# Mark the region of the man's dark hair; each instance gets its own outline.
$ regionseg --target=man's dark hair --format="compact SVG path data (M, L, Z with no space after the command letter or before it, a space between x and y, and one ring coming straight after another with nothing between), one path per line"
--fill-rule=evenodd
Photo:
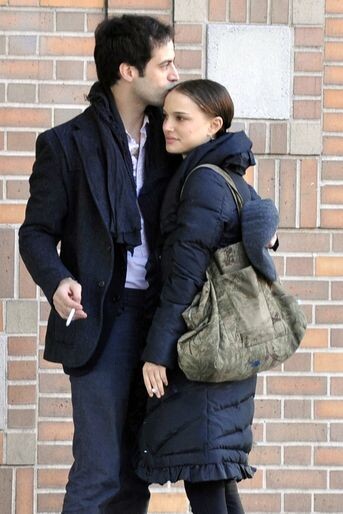
M173 28L149 16L129 15L124 15L120 17L114 17L105 20L98 25L95 31L95 43L94 56L98 79L104 86L110 87L115 84L120 77L119 70L120 64L124 62L136 67L138 69L140 76L143 76L145 67L147 63L151 58L153 49L163 45L173 39Z

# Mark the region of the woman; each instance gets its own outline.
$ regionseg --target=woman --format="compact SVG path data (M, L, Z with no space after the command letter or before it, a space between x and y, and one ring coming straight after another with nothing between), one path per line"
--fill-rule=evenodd
M144 382L150 398L140 437L140 450L137 474L151 483L175 482L182 479L194 514L239 514L244 513L237 490L236 482L253 476L254 470L248 463L248 455L252 446L252 429L256 376L243 381L213 384L188 381L177 365L177 340L186 331L182 315L204 283L206 270L211 256L217 249L241 240L239 216L232 195L223 177L205 166L208 162L229 171L244 200L258 198L257 194L243 179L246 168L255 163L251 150L251 143L243 132L228 133L234 113L233 103L226 89L219 84L208 80L193 80L178 84L167 94L164 106L165 121L163 126L167 152L184 155L183 162L171 180L163 204L161 214L161 229L164 240L161 260L163 285L159 304L150 329L143 357L145 363L143 369ZM180 199L181 188L190 171L202 163L202 168L192 173L187 180Z

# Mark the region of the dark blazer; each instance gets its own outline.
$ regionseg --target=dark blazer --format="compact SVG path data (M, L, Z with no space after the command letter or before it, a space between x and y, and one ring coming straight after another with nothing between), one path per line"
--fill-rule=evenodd
M252 476L254 472L248 462L248 455L252 446L252 425L256 376L240 382L213 384L188 381L177 365L176 341L186 329L181 314L191 302L206 278L205 273L212 253L219 248L239 241L241 237L239 217L232 194L223 177L206 167L206 163L216 164L228 170L245 200L259 197L242 177L246 167L254 162L250 149L252 144L243 133L222 135L215 141L203 145L189 154L169 183L161 212L161 229L164 240L162 259L163 286L159 306L155 314L143 355L144 361L151 361L168 367L168 385L165 396L160 400L154 397L148 400L146 416L140 434L137 473L142 479L163 484L168 481L188 480L194 482L229 479L241 480ZM198 164L205 164L189 176L180 199L180 192L186 176Z
M20 253L33 279L42 289L51 305L54 293L60 281L67 277L74 277L82 286L82 303L88 315L87 319L75 321L66 329L65 322L52 307L48 323L44 357L48 360L61 363L68 367L79 367L87 362L97 346L102 326L103 302L110 283L118 299L124 287L126 272L126 250L120 245L115 245L109 230L110 213L103 152L92 105L86 111L71 121L45 132L37 138L36 159L30 179L30 196L27 206L25 220L19 231ZM159 229L158 220L161 199L170 175L161 126L161 117L159 109L151 108L148 113L149 121L146 153L144 185L139 196L139 204L145 223L147 239L152 256ZM130 159L126 137L121 120L115 121L117 133L116 150ZM60 255L55 248L60 242ZM149 282L153 282L153 272Z

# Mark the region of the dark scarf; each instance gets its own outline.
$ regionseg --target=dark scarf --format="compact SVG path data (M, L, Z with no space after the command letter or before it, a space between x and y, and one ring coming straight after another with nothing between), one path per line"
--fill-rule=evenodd
M136 184L133 175L132 163L127 140L125 129L115 104L111 91L105 88L97 81L91 88L88 98L92 106L102 143L105 166L107 174L107 186L111 210L110 231L116 243L125 245L128 251L132 251L137 246L141 244L141 220L137 202Z

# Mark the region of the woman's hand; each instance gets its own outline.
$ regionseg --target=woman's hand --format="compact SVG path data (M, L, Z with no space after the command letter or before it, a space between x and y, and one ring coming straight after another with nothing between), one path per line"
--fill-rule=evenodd
M164 386L168 386L168 383L166 371L166 367L149 362L146 362L143 367L143 377L146 389L149 396L151 397L155 394L157 398L161 398L164 394Z

